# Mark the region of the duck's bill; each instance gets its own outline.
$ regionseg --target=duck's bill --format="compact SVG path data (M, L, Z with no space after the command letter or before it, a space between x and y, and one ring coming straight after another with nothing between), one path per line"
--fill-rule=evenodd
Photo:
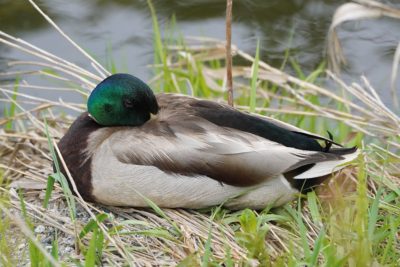
M150 113L150 120L153 120L157 118L157 115L152 113Z

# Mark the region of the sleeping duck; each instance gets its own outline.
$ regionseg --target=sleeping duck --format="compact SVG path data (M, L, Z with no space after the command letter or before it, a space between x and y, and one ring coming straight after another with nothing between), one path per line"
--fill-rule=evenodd
M260 209L268 205L279 206L295 198L297 193L307 190L320 183L333 172L343 168L343 164L353 160L357 155L357 148L343 148L329 139L305 131L277 120L236 110L228 105L177 94L154 94L147 84L135 77L127 74L115 74L102 81L92 92L87 103L88 111L79 116L58 144L60 151L81 195L87 200L108 205L142 207L149 205L145 198L150 199L160 207L175 208L201 208L222 204L231 209L249 208Z

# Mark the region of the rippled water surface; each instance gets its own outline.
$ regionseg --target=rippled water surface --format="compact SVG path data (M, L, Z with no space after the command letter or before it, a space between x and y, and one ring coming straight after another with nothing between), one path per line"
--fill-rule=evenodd
M290 49L290 53L300 64L304 72L310 72L325 59L324 52L326 35L335 9L347 1L327 0L272 0L268 1L242 0L234 2L233 42L240 48L253 55L258 38L260 41L263 60L275 66L281 66L286 49ZM146 1L121 1L91 0L79 1L43 0L38 2L47 14L53 18L66 33L103 63L110 54L119 70L127 71L146 80L150 78L152 72L145 66L153 62L152 25L151 18ZM360 75L366 75L383 97L386 103L390 103L389 82L394 51L400 39L400 20L384 18L380 19L346 23L340 27L339 32L349 64L343 74L347 81L359 81ZM87 66L88 62L73 48L24 0L0 0L0 29L23 39L83 66ZM154 3L160 21L163 26L175 14L177 22L177 31L184 35L195 35L225 39L225 1L203 0L159 0ZM0 70L5 71L4 59L15 59L21 57L13 49L0 45ZM399 0L383 1L400 8ZM77 100L68 95L60 95L68 100ZM48 94L48 92L34 92L38 94Z

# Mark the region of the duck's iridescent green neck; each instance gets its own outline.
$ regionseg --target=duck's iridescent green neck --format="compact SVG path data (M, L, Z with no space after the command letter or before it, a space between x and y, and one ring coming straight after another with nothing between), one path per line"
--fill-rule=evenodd
M158 105L155 97L149 86L139 79L129 74L115 74L110 76L97 85L89 97L87 104L89 114L91 115L98 124L105 126L138 126L143 124L150 119L150 114L156 114L158 111Z

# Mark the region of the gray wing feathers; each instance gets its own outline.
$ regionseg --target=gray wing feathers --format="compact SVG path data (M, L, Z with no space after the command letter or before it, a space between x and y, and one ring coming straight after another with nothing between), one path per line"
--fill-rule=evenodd
M195 127L200 127L204 130L192 131L189 135L178 121L172 121L167 123L171 135L165 136L154 131L150 134L144 127L136 127L116 132L107 140L118 160L126 164L153 165L163 170L172 172L190 174L202 174L228 184L249 185L257 184L283 173L296 167L315 162L327 160L325 153L301 150L284 146L278 143L267 140L258 136L232 129L218 127L210 123L204 122L197 122Z

